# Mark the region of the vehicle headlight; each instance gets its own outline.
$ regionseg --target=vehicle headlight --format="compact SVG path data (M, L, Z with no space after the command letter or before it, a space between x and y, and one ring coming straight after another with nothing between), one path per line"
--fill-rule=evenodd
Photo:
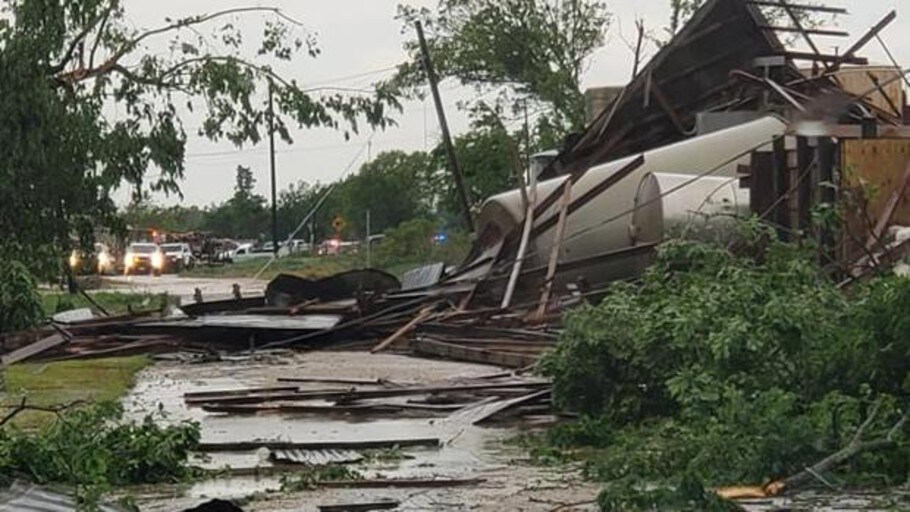
M78 253L74 250L71 254L69 258L69 264L71 268L76 268L79 264L79 258Z
M99 267L104 268L109 267L112 263L112 259L110 255L106 252L100 252L97 258Z
M154 268L158 269L162 268L164 261L163 255L159 252L154 252L151 257L151 263Z
M128 268L133 266L135 262L135 258L133 254L131 253L127 253L124 257L124 265Z

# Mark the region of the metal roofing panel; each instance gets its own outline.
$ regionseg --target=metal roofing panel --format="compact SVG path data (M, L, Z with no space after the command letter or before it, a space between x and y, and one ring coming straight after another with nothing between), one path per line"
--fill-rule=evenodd
M357 462L363 459L363 455L356 451L351 450L335 449L309 450L293 449L287 450L273 450L270 457L275 461L314 466Z
M78 508L75 501L71 496L32 484L20 482L16 482L8 489L0 492L0 512L76 512ZM108 504L100 504L98 510L105 512L124 512L124 509Z
M342 317L338 315L318 314L310 314L294 316L244 314L230 315L206 315L197 318L145 323L144 327L202 328L251 329L276 330L312 330L316 331L332 328L341 321Z
M402 279L401 291L405 291L426 288L436 284L442 276L445 266L444 262L438 262L411 270L405 273Z

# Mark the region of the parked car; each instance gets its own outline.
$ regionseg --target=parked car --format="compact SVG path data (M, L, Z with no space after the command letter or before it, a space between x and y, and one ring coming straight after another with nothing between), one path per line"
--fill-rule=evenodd
M180 272L186 269L192 268L195 264L195 258L188 243L169 243L159 246L164 255L164 265L163 270L166 271Z
M237 248L229 252L227 256L228 257L227 261L235 262L257 258L264 258L269 257L273 254L270 252L264 252L260 250L257 250L255 245L251 243L245 243L237 246Z
M159 246L153 243L132 243L129 246L124 257L124 273L128 275L143 272L147 272L156 275L160 275L164 267L164 254Z
M113 272L115 268L115 260L110 250L105 244L99 243L95 243L92 251L88 251L81 249L75 249L71 252L68 263L74 274L78 275L93 274L91 273L105 274Z

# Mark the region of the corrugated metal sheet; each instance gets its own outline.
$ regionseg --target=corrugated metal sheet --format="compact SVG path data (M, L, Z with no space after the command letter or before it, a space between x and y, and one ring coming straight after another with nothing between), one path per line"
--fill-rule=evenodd
M312 330L316 331L332 328L340 322L342 317L337 315L310 314L306 315L292 316L245 314L236 314L234 315L208 315L195 318L145 323L144 327L164 328L168 327L179 328L200 328L249 329L276 330Z
M75 500L71 496L32 484L16 482L7 490L0 492L0 512L74 512L78 510ZM126 512L122 508L107 504L102 504L98 509L103 512Z
M351 463L361 461L364 457L359 452L351 450L333 449L311 450L292 449L290 450L275 450L270 454L273 461L314 466L319 466L331 464Z
M408 271L403 275L401 287L402 291L407 291L425 288L435 285L441 278L445 267L445 263L439 262Z

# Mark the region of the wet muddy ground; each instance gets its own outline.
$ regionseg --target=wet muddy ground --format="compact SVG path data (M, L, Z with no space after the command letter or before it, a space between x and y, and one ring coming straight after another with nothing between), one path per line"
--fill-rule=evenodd
M247 510L259 511L317 510L316 505L395 499L401 502L400 510L510 510L549 511L563 505L591 500L598 494L598 486L581 481L576 467L543 468L532 465L522 450L506 442L523 431L517 427L480 427L451 424L439 418L409 417L398 415L376 418L315 415L269 415L247 416L212 414L185 406L182 396L185 392L275 386L277 377L303 377L362 378L421 383L475 377L499 371L493 367L357 352L317 352L300 354L283 353L204 364L160 362L143 372L126 402L127 410L138 418L161 407L170 421L193 420L201 423L203 442L217 442L270 439L300 442L377 440L439 436L444 445L438 449L406 449L407 460L370 462L351 466L368 477L397 478L481 478L486 481L476 486L426 489L328 489L290 494L277 492L280 487L279 476L221 478L178 488L158 487L143 492L140 502L143 511L171 511L189 507L212 498L243 499ZM272 466L263 451L242 453L218 454L201 463L202 467L245 469ZM331 384L302 384L306 388L338 387ZM590 504L562 510L590 510Z

